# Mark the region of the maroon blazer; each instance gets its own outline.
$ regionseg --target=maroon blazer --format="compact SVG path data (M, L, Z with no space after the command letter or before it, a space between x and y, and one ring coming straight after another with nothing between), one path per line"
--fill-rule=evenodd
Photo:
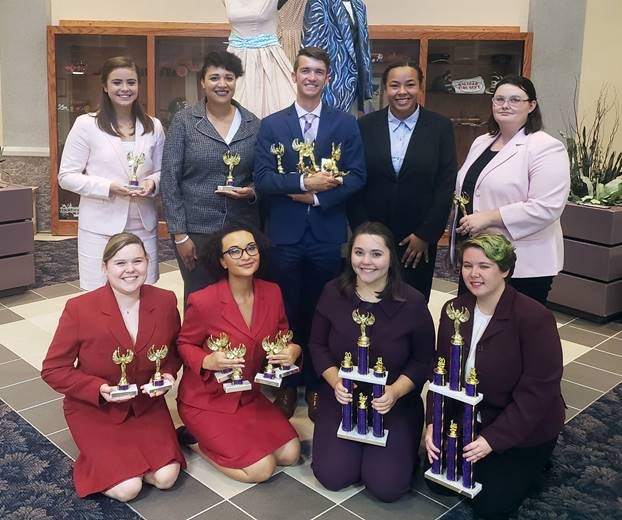
M534 446L554 439L559 433L563 425L565 416L565 404L562 397L560 384L563 370L561 343L553 314L539 303L507 286L500 299L493 316L477 345L475 367L479 382L479 390L485 397L478 407L482 421L479 433L486 439L494 451L500 452L510 448ZM450 339L454 331L453 323L445 313L447 303L441 312L437 346L437 356L444 357L449 363ZM459 329L464 339L463 368L470 349L473 323L472 318ZM467 307L472 317L475 305L475 298L470 292L451 300L455 308ZM427 425L432 422L432 395L429 391L427 402ZM451 403L447 409L446 417L452 418Z
M253 384L252 391L224 393L223 384L217 382L212 371L202 369L204 357L213 353L206 345L206 340L210 335L217 336L223 332L228 335L233 346L243 343L246 347L244 378L252 382L255 376L265 365L266 354L261 345L262 340L267 336L273 336L280 330L288 330L288 325L280 289L276 284L258 279L254 279L254 301L250 331L233 297L228 281L224 279L190 295L178 343L179 352L183 360L184 370L178 391L178 400L181 404L204 410L215 411L231 414L235 413L239 406L257 397L261 385Z
M143 286L140 293L139 324L136 343L133 345L111 288L108 284L100 288L68 300L43 364L41 376L52 388L65 395L64 408L66 414L75 411L89 411L95 408L105 412L112 422L120 424L131 410L138 417L160 402L160 398L151 398L139 391L138 396L124 403L108 403L100 396L99 389L102 384L116 385L120 378L120 366L113 363L112 354L117 347L134 350L134 360L127 367L127 382L142 385L147 383L155 371L155 364L147 359L147 350L153 345L167 345L170 350L161 367L161 372L176 375L181 365L176 349L176 339L181 324L174 293L148 285Z

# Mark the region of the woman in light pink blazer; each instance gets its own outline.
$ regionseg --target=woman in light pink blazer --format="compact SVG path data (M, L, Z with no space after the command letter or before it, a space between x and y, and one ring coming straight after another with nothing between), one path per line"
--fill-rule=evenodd
M542 130L542 118L536 98L535 88L529 79L519 76L507 76L497 84L492 100L492 114L489 124L489 133L478 137L473 143L466 159L457 176L455 194L467 194L470 200L466 207L466 217L457 207L452 228L452 254L459 239L485 230L504 234L515 246L517 258L516 267L510 282L517 290L545 304L554 276L563 268L563 241L560 220L570 189L570 176L568 155L562 143ZM459 295L467 289L461 283Z
M165 136L160 121L145 114L138 100L138 69L130 57L115 57L104 61L101 75L102 93L98 112L79 116L71 129L64 147L58 176L60 187L80 195L78 227L78 243L80 287L89 290L103 286L106 280L102 267L102 254L108 239L113 235L124 231L134 233L143 240L150 260L146 283L154 284L159 276L157 256L157 213L154 198L159 189L161 159ZM133 161L139 185L134 189L128 188L133 168Z

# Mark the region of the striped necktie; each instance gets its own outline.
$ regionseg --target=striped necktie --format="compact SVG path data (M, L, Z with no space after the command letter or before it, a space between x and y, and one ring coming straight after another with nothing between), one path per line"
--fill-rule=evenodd
M312 128L314 120L316 115L311 113L307 113L307 114L303 116L305 121L303 132L303 137L306 142L312 142L316 139Z

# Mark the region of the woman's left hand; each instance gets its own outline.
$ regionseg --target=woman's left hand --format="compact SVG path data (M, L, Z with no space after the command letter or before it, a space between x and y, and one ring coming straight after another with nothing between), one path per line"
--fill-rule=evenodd
M138 191L132 191L131 194L132 197L148 197L152 195L155 190L155 182L151 179L144 179L140 184L142 190Z
M255 190L251 187L233 187L233 190L217 190L214 192L234 199L254 199L256 196Z
M462 217L459 222L459 225L455 231L462 235L474 235L487 229L490 227L502 225L502 221L500 213L498 209L476 212L469 215Z
M299 357L302 351L301 347L294 343L289 343L280 353L267 356L268 361L272 364L285 365L290 365L294 364Z
M169 389L170 388L167 388L163 390L159 390L151 392L151 393L147 391L147 390L143 388L142 392L152 398L161 396L167 393ZM162 373L162 378L174 384L175 380L175 378L170 374L166 373Z
M395 404L399 398L399 396L396 391L391 384L385 387L385 391L382 396L378 398L374 398L371 402L372 407L381 414L385 414L389 412Z
M484 437L480 435L472 442L463 447L463 458L468 462L476 462L484 458L493 451L489 444Z

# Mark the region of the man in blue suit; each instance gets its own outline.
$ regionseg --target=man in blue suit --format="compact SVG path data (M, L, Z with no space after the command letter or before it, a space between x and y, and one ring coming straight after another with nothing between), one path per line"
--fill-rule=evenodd
M330 60L324 49L310 47L301 49L295 62L292 77L297 89L297 98L293 105L262 120L256 144L254 179L256 191L263 197L267 213L266 231L272 243L271 260L274 276L281 288L290 325L295 334L294 339L306 349L313 312L325 283L338 275L341 269L341 246L347 239L346 203L350 196L365 185L366 175L361 137L356 120L350 115L328 106L321 101L322 91L329 80ZM334 147L341 146L341 157L338 163L339 170L349 174L338 179L328 172L322 171L309 175L302 175L298 169L299 153L292 148L295 140L304 143L314 143L314 153L317 163L321 168L321 160L330 158ZM295 385L301 383L300 379L293 375L285 380L275 403L290 418L295 409L297 396ZM312 419L317 403L316 388L319 380L307 355L303 368L303 381L307 389L309 415ZM280 159L274 153L281 145L285 151Z

